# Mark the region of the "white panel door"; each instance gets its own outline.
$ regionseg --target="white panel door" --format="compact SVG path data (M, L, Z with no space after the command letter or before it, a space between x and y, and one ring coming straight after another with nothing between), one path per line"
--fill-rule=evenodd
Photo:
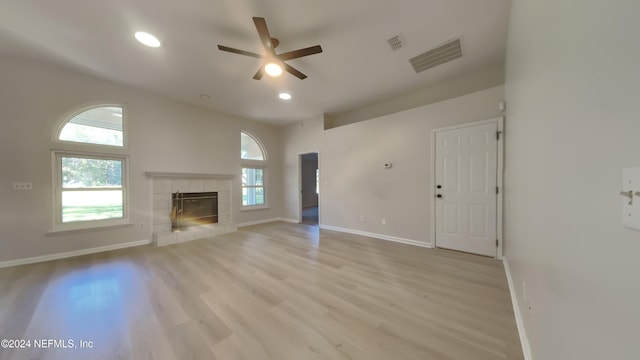
M497 251L496 241L497 223L497 175L498 157L497 122L435 132L435 181L436 207L435 222L437 247L496 257Z

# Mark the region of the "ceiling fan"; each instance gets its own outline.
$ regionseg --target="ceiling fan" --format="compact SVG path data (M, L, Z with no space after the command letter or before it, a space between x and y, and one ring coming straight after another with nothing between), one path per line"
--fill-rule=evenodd
M303 57L323 52L322 47L318 45L288 52L280 54L276 54L275 50L279 44L279 40L270 36L265 19L260 17L252 17L260 38L264 47L266 54L262 55L221 45L217 45L219 50L257 58L263 60L267 64L263 64L252 79L259 80L263 77L265 71L268 75L277 76L281 74L283 69L302 80L308 77L290 65L285 63L285 61Z

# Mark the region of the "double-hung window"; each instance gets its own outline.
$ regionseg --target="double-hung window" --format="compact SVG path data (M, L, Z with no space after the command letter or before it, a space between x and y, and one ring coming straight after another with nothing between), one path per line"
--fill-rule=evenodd
M122 105L102 104L93 104L71 112L61 119L54 133L52 154L54 181L54 217L53 222L54 230L71 230L123 224L128 223L128 192L127 187L128 157L125 152L125 113Z
M266 152L264 147L256 137L246 132L241 132L241 153L242 171L241 175L242 187L242 203L243 209L262 208L267 206L265 173L266 175Z
M263 205L265 204L264 177L264 168L246 167L242 167L242 186L243 206L250 206Z

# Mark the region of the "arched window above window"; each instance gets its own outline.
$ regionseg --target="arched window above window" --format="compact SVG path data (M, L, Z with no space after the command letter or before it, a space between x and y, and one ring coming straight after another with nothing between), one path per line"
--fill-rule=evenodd
M255 137L250 134L245 132L241 132L241 159L250 160L255 160L262 161L266 160L266 153L262 145Z
M124 147L123 114L123 107L115 105L98 105L75 114L72 113L62 125L62 127L57 135L57 140L62 141L119 147Z
M247 132L241 131L241 157L242 161L241 176L242 205L244 209L267 208L267 202L266 189L267 185L266 177L267 167L266 161L267 157L265 149L260 140Z
M123 105L100 102L96 102L73 109L60 118L52 133L52 167L55 172L53 183L55 191L53 218L53 231L63 231L125 224L129 224L128 193L128 164L129 158L126 152L125 130L126 112Z

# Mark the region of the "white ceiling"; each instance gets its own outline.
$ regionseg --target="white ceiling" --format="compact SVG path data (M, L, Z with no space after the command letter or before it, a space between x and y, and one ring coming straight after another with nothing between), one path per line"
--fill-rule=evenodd
M61 63L106 78L191 103L244 117L280 125L319 114L347 111L447 80L458 75L503 64L510 0L313 0L183 0L179 1L135 0L3 0L0 4L0 52ZM262 54L263 50L252 20L253 16L265 17L272 36L280 40L279 53L321 44L323 53L287 62L310 77L300 80L286 73L278 78L264 77L259 81L251 79L259 66L259 59L218 51L218 44ZM407 60L456 37L462 37L464 57L417 74ZM164 45L155 49L142 46L133 37L134 31L145 31L155 34ZM406 41L407 47L393 52L386 40L400 33ZM277 98L280 91L289 91L294 97L289 102ZM203 100L199 94L209 94L210 100Z

